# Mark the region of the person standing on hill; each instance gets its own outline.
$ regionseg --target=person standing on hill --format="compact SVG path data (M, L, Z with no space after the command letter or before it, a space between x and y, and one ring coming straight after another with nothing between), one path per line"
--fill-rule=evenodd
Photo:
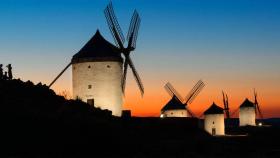
M3 78L3 80L7 80L8 78L7 71L5 71Z
M12 68L11 64L9 64L7 65L8 71L8 77L6 77L10 80L14 79L13 78L12 72Z
M0 80L4 79L3 78L3 70L2 66L4 65L0 64Z

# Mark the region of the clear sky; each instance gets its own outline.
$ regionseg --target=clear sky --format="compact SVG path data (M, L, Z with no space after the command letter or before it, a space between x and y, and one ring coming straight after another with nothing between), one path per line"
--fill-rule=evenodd
M133 115L142 116L158 116L161 109L170 98L162 86L169 80L184 97L197 80L201 79L206 83L206 87L189 107L198 116L215 101L218 105L222 105L222 89L228 93L231 111L234 111L243 101L247 97L252 100L253 88L258 91L260 105L266 117L280 117L280 111L280 23L280 1L273 0L160 0L113 0L114 9L124 33L126 34L131 16L135 7L140 14L142 20L136 50L131 56L144 83L146 93L142 99L130 71L129 73L124 108L132 110ZM103 11L109 0L48 0L44 1L34 0L6 0L0 2L0 63L6 64L12 63L16 78L49 84L54 77L70 62L71 58L91 37L98 28L107 40L114 42L107 26ZM71 70L69 69L52 88L58 93L64 90L71 92Z

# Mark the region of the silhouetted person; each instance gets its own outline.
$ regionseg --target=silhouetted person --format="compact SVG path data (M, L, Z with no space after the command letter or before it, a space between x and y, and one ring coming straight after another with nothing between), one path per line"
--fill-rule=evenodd
M8 78L8 74L6 70L3 77L3 80L7 80Z
M2 66L4 65L0 64L0 80L3 79L3 70Z
M8 76L7 76L9 80L13 79L12 71L12 67L11 64L9 64L7 65L8 71Z

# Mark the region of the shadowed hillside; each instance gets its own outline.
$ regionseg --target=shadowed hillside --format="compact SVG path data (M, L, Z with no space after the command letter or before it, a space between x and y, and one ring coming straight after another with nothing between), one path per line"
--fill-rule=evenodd
M0 80L0 107L1 127L0 144L2 148L1 156L38 156L89 157L99 156L110 157L222 157L226 156L231 157L249 156L268 157L277 157L280 152L279 144L280 140L278 135L280 132L279 127L265 127L261 128L249 127L234 129L233 130L248 134L248 137L212 137L202 130L198 128L199 120L192 118L166 118L162 119L158 118L122 118L112 117L110 111L98 109L91 106L78 100L67 100L62 97L57 95L45 85L40 84L34 85L31 81L24 82L17 80Z

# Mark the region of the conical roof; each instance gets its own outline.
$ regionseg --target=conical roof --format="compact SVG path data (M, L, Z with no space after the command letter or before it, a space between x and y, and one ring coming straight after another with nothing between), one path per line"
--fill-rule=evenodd
M254 103L252 102L247 98L246 98L244 102L240 105L240 108L245 107L255 107Z
M204 113L204 115L211 114L223 114L224 112L223 108L222 108L218 106L213 102L213 103Z
M83 47L79 52L74 55L72 59L72 63L86 62L91 61L122 61L121 53L120 52L117 47L112 44L106 40L104 38L100 33L98 29L95 34Z
M186 109L185 105L181 103L181 102L177 97L173 96L171 100L160 110L163 111L170 110L181 109Z

